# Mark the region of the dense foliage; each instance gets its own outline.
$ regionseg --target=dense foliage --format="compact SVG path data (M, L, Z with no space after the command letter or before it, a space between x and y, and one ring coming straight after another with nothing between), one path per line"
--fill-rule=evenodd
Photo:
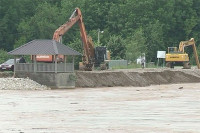
M199 33L200 25L200 0L0 0L0 48L9 51L25 43L34 39L51 39L55 30L61 25L66 22L76 7L78 7L82 10L83 17L87 32L92 38L96 45L98 38L98 29L103 30L103 34L100 34L100 41L101 45L106 46L111 52L111 57L114 59L127 59L133 61L142 53L146 54L148 62L152 61L156 61L156 51L161 50L167 50L167 46L178 46L179 42L183 40L188 40L192 37L196 39L197 45L200 41L200 31ZM72 47L82 53L79 28L76 24L72 29L63 36L63 43ZM188 51L192 57L191 48L188 48Z

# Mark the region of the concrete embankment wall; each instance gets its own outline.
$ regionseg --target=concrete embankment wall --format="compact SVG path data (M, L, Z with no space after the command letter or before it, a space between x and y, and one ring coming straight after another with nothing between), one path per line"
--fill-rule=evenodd
M25 78L27 77L37 82L42 85L45 85L51 88L64 88L62 89L69 88L75 88L75 78L74 80L75 74L73 73L29 73L21 72L17 72L16 75L16 77L21 78Z
M138 70L132 71L114 71L94 72L96 71L90 72L85 72L77 71L76 74L77 78L76 83L76 87L104 87L123 86L137 86L139 87L153 85L167 84L186 83L193 83L200 82L200 70L170 70L166 69L168 70L156 70L148 71L143 70L137 71Z

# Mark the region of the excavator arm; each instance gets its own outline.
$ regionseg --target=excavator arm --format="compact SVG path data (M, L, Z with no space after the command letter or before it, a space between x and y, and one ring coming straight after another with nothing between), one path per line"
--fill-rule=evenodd
M80 9L78 8L76 8L69 19L69 21L64 24L57 29L54 33L53 38L53 40L55 40L61 43L62 37L72 26L78 22L78 24L80 28L80 33L83 44L83 59L82 57L84 67L88 68L87 69L87 70L91 70L93 66L94 56L94 46L92 40L92 38L87 36L84 23L83 22L82 14Z
M195 58L195 59L198 69L200 69L200 65L198 56L195 43L194 38L192 38L188 41L181 41L179 45L179 51L183 53L184 53L184 48L188 46L192 46Z
M184 54L184 48L188 46L194 45L195 43L194 38L192 38L188 41L181 41L179 45L179 52L183 52Z
M75 23L79 20L79 16L74 17L76 18L70 19L71 20L61 26L55 31L53 36L53 40L55 40L59 42L61 42L62 38L62 37Z

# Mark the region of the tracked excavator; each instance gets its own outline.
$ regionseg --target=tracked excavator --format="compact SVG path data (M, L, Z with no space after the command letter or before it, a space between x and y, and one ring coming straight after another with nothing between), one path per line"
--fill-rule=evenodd
M85 28L81 11L79 8L75 8L75 10L72 14L67 22L61 26L54 32L53 36L53 40L55 40L59 42L62 42L62 36L71 28L72 28L77 22L80 28L80 33L82 41L83 47L82 62L79 63L79 69L83 70L90 71L92 70L94 65L97 64L97 65L104 61L106 58L106 57L110 58L107 55L106 48L102 47L97 48L97 47L95 48L91 37L87 35ZM62 55L59 55L60 58L62 58ZM52 57L48 55L50 59ZM49 58L44 59L47 61L48 59ZM37 60L37 57L36 58Z
M187 53L185 51L185 47L190 46L192 46L195 59L197 67L199 68L197 69L200 69L200 65L197 52L195 43L194 38L189 39L191 40L185 41L181 41L179 45L179 49L176 48L178 47L168 47L168 54L167 52L165 60L166 62L166 66L172 68L174 68L174 66L183 66L184 69L190 69L191 67L191 66L189 62L189 57Z

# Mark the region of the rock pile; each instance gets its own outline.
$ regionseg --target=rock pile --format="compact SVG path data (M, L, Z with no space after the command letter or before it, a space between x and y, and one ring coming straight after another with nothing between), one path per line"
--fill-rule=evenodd
M0 78L0 90L46 90L51 89L46 86L42 85L41 85L38 83L28 78Z

